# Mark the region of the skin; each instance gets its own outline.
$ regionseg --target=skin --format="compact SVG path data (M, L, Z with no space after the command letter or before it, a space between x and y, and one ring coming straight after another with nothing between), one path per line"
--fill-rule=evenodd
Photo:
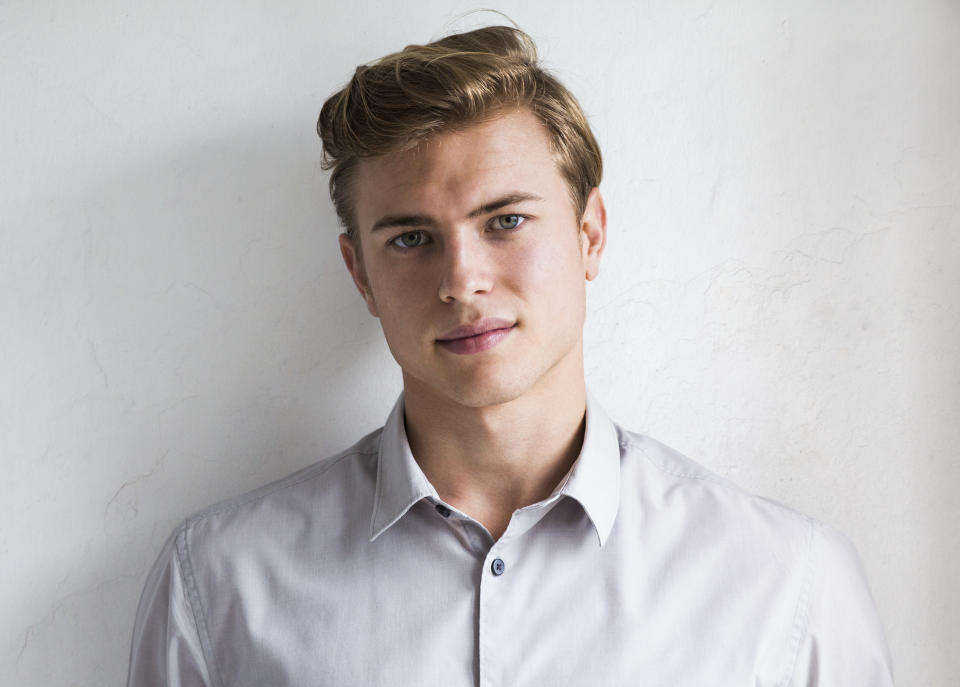
M434 136L415 149L361 162L353 184L357 237L340 236L341 255L371 314L379 318L389 347L403 373L406 430L415 459L443 499L482 523L496 540L505 531L514 510L547 498L575 461L582 443L586 405L582 337L585 310L585 282L596 277L606 238L606 215L600 191L594 188L579 219L565 183L554 162L547 133L530 110L511 110L489 121ZM460 356L440 342L454 329L486 318L505 320L508 329L492 348Z

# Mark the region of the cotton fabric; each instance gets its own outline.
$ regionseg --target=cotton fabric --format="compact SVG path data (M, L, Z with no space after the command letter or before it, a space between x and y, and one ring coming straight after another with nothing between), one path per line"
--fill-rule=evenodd
M405 435L402 394L384 426L347 450L266 487L209 508L187 519L166 543L146 583L135 623L128 686L133 687L270 687L426 685L517 687L552 685L644 685L670 687L885 687L893 684L890 660L880 623L855 551L838 532L781 504L752 495L653 439L614 424L592 397L588 400L583 451L549 499L515 511L507 529L496 542L480 523L442 501L414 459Z

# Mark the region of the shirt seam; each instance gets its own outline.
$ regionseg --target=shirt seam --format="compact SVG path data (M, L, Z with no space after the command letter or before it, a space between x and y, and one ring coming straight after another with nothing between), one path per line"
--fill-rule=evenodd
M278 483L257 489L247 494L228 499L222 503L211 506L187 518L187 525L190 529L196 523L231 510L235 510L254 502L275 494L285 489L299 485L307 481L321 477L332 468L348 458L376 455L376 451L351 450L351 451L325 460L320 463L305 469L308 473L298 478L281 478Z
M816 569L814 562L814 552L816 536L819 522L809 520L806 574L798 599L792 628L788 643L788 657L784 672L783 687L788 687L797 669L800 647L803 637L809 633L809 627L812 605L813 588Z
M186 599L197 630L202 652L208 673L215 679L218 685L225 684L216 662L203 607L193 569L190 553L189 530L184 526L182 537L178 537L175 551L187 593Z
M645 447L627 440L622 440L619 442L622 449L631 448L643 454L648 463L652 464L656 469L665 474L686 479L694 479L713 483L719 486L737 489L738 488L730 484L723 478L713 474L704 468L702 468L697 472L692 472L676 470L672 470L657 462L651 455L648 449Z
M321 477L328 471L346 459L374 455L376 451L368 450L350 449L340 455L332 457L304 469L305 474L297 478L293 477L282 478L272 486L262 487L248 494L229 499L218 505L211 506L188 518L181 526L181 537L177 537L176 553L187 589L189 606L196 625L203 655L209 672L219 686L225 685L217 664L203 606L192 563L190 541L194 525L216 515L239 508L310 480Z
M810 526L815 527L819 524L817 520L784 504L750 492L724 477L716 474L702 466L698 472L692 472L669 469L656 461L650 454L647 448L629 441L621 442L622 447L635 449L643 454L655 469L664 474L684 479L696 480L710 483L739 495L754 502L764 502L774 506L805 524L810 532ZM812 542L812 535L808 535L808 542Z
M816 574L814 548L819 522L800 513L793 513L807 525L807 545L804 577L797 600L793 619L787 641L786 656L782 681L777 684L787 687L795 674L799 657L800 646L804 635L809 632L809 625L811 613L814 581ZM629 440L620 440L621 449L631 448L641 453L654 468L664 474L683 479L698 480L736 491L742 491L739 487L716 475L704 468L696 472L670 469L654 459L647 448ZM758 498L750 493L752 498Z

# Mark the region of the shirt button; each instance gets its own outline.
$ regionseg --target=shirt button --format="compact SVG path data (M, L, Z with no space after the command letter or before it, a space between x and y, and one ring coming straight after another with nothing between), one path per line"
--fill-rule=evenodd
M437 504L435 507L438 513L440 513L444 518L448 518L451 514L451 510L442 504Z
M505 571L505 564L503 560L499 558L495 558L491 565L492 573L496 576L502 575Z

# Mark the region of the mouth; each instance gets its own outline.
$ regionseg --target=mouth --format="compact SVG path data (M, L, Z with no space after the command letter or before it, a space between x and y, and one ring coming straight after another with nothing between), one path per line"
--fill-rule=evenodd
M516 325L517 322L498 318L485 318L476 322L456 327L436 339L437 344L449 352L460 355L466 355L483 352L494 347L510 334Z

